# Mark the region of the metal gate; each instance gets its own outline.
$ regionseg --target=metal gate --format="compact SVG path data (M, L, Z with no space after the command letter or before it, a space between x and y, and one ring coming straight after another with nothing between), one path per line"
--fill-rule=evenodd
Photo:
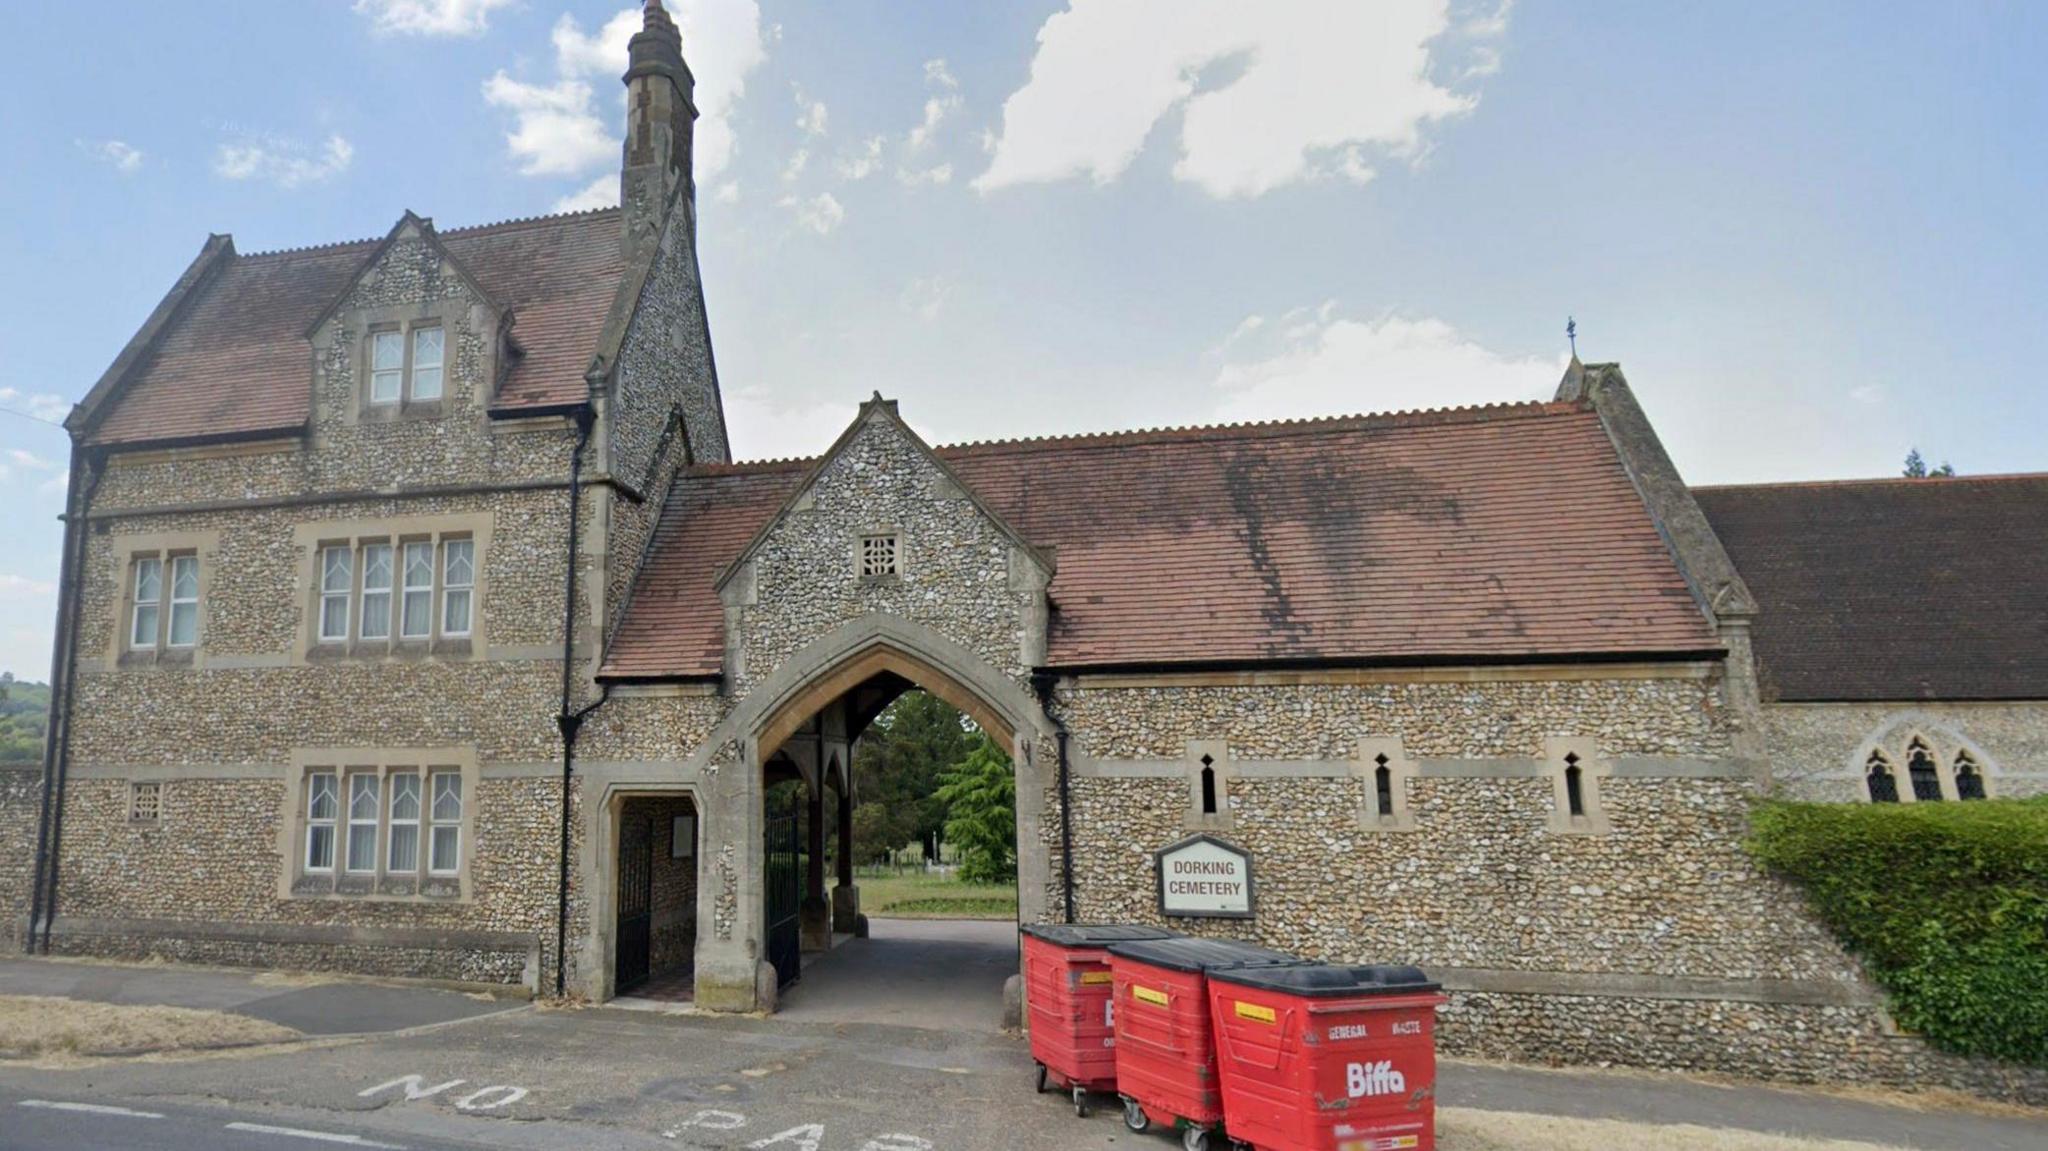
M779 986L788 986L799 979L801 958L800 914L802 879L799 852L800 830L796 813L778 814L771 811L766 821L765 840L765 918L767 926L768 959L776 971Z
M650 973L653 823L647 818L622 815L620 825L614 994L624 994L646 981Z

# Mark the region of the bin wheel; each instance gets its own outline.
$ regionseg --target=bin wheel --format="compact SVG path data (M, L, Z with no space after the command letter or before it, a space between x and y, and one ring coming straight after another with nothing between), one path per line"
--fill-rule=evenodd
M1133 1132L1144 1132L1150 1126L1150 1120L1138 1102L1134 1099L1124 1098L1123 1103L1123 1120L1127 1128Z
M1086 1118L1089 1114L1086 1096L1086 1091L1081 1085L1074 1085L1071 1093L1076 1116L1080 1118Z
M1046 1091L1048 1080L1048 1069L1043 1063L1037 1064L1037 1078L1036 1091L1041 1094Z
M1190 1126L1183 1130L1182 1144L1185 1151L1208 1151L1209 1145L1209 1132L1206 1128Z

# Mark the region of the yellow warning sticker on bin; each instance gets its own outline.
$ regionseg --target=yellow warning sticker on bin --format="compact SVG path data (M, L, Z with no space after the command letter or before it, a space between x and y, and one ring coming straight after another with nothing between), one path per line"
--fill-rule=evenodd
M1138 1000L1161 1006L1168 1006L1170 1001L1168 996L1165 992L1134 984L1131 989L1132 997Z
M1079 982L1084 985L1106 984L1112 982L1112 972L1105 971L1087 971L1080 973Z
M1238 1018L1273 1024L1277 1022L1276 1012L1272 1008L1242 1001L1234 1001L1234 1012Z

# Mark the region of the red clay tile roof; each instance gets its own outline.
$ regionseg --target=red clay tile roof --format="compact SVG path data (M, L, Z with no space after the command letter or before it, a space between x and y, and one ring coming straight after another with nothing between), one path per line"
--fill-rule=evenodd
M324 247L237 256L200 290L140 365L87 441L96 444L132 444L209 435L295 430L309 418L312 354L305 330L347 287L378 239ZM491 295L515 314L511 338L525 353L516 359L492 407L502 409L573 403L586 395L585 372L624 269L617 209L440 231L437 237Z
M1576 404L1546 404L957 446L936 450L957 475L1029 541L1056 550L1047 663L1057 668L1336 662L1364 663L1668 657L1718 652L1719 645L1593 412ZM604 669L621 678L717 675L721 665L723 615L712 582L808 473L808 461L695 468L680 478Z
M1752 637L1767 698L1786 700L2048 699L2048 474L1930 480L1901 479L1698 488L1693 493L1759 604Z

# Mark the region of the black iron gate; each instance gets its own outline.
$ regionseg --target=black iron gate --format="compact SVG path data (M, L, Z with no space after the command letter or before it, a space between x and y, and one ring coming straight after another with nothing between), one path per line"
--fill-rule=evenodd
M766 821L765 840L765 912L769 961L776 971L779 986L787 986L799 979L801 956L800 910L802 885L799 824L796 813L776 814L771 810Z
M621 815L620 828L614 994L623 994L645 982L650 974L653 824L648 818Z

